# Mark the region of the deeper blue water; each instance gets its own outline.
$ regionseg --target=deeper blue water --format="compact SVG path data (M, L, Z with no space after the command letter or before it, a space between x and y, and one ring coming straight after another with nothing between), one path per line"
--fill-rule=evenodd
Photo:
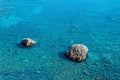
M0 0L0 80L120 80L120 0ZM64 54L72 44L76 44L77 43L81 43L86 45L89 49L89 51L86 60L81 62L74 62L64 57ZM19 45L20 41L26 37L32 38L37 41L37 44L29 48L26 48Z

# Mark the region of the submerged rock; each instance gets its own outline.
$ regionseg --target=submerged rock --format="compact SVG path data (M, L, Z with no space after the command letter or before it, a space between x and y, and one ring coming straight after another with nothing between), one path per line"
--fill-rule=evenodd
M69 50L65 53L65 57L66 56L75 61L81 61L86 59L86 54L87 56L88 49L85 45L81 44L73 44Z
M33 40L29 38L24 38L21 42L21 44L25 46L25 47L29 47L37 43L36 42L36 41Z

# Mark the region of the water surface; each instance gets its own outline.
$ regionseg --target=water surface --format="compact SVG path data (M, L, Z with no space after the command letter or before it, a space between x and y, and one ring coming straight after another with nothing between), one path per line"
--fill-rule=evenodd
M0 80L120 80L120 62L119 64L120 58L120 1L118 0L62 0L0 0ZM89 49L88 55L85 61L81 62L74 62L64 57L64 54L71 45L77 43L81 43L86 45ZM37 44L29 48L24 47L19 44L22 38L26 37L32 38L37 41Z

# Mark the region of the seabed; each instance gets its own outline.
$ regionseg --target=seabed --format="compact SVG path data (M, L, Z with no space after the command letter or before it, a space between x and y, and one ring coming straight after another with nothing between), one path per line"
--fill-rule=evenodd
M45 0L38 0L32 1L24 0L26 1L20 0L16 1L12 0L0 0L0 57L0 80L120 80L120 36L120 4L119 6L120 1L114 0L116 1L111 1L107 2L107 0L103 1L92 1L86 0L82 1L76 0L77 1L61 0L56 1L52 0L51 1ZM72 44L76 44L77 43L81 43L86 45L89 49L89 51L86 60L79 62L74 62L64 56L64 54ZM32 38L37 41L37 44L29 48L24 47L19 44L21 40L26 37Z

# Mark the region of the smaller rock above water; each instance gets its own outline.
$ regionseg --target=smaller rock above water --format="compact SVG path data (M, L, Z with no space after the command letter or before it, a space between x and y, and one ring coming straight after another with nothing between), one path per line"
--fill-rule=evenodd
M66 56L75 61L81 61L86 59L86 54L87 56L88 49L85 45L81 44L73 44L69 50L65 53L65 57Z
M29 47L37 43L36 42L36 41L33 40L29 38L24 38L21 42L21 44L25 46L25 47Z

